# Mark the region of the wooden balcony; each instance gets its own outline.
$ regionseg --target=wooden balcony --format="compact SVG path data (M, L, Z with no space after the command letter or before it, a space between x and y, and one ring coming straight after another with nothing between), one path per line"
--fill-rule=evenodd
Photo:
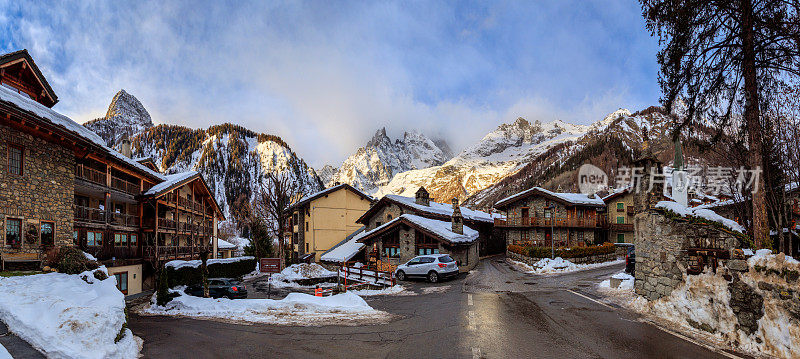
M112 213L112 219L111 223L117 225L133 227L138 227L140 223L139 221L139 217L135 215L126 214L120 213Z
M111 176L111 187L126 193L137 195L141 193L140 189L140 185L114 176Z
M84 207L84 206L73 205L73 212L74 220L77 221L89 222L104 223L106 222L106 218L105 211L97 208Z
M186 259L198 259L200 254L203 250L203 246L145 246L143 249L143 258L150 260L163 260Z
M568 228L604 228L607 222L605 221L604 217L597 217L596 219L586 218L556 218L554 221L552 218L538 217L513 217L511 218L494 220L494 225L498 227L545 227Z
M176 221L170 219L164 218L158 218L158 226L159 228L170 229L174 230L177 228L176 223Z
M623 232L633 232L634 230L633 224L629 223L625 224L614 223L610 224L610 229L614 231Z
M178 205L185 208L191 209L192 207L192 203L186 198L179 196L178 197Z
M95 183L105 186L107 176L105 172L98 170L82 165L76 165L75 174L76 178L79 178Z
M89 246L81 247L84 251L93 255L99 260L101 261L113 259L119 260L124 259L139 259L142 257L140 248L134 245L130 246L107 246Z

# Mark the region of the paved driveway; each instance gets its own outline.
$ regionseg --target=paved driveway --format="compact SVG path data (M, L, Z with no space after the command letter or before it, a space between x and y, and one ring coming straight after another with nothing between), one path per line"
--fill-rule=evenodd
M516 358L716 358L722 355L669 334L652 325L638 321L636 315L626 310L600 304L592 300L595 283L623 269L619 265L562 275L532 276L514 270L500 258L486 258L472 273L451 281L433 285L422 282L403 282L406 287L419 294L412 296L386 296L366 298L372 307L402 316L398 320L379 325L359 326L290 327L263 325L239 325L209 321L176 318L131 316L130 328L145 340L144 357L161 358L167 357L192 358L297 357L352 358L357 357Z

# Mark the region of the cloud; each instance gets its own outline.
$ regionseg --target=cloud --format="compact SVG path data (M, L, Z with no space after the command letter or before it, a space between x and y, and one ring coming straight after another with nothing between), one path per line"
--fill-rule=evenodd
M645 32L637 3L630 1L598 5L568 2L520 4L499 3L393 2L276 2L241 5L218 2L101 2L48 4L0 2L0 23L7 23L0 46L8 51L27 47L61 98L56 109L81 122L103 115L113 94L122 87L139 98L157 121L200 128L224 122L238 123L257 131L280 135L312 165L338 164L383 125L395 137L410 128L445 137L456 151L465 148L502 123L521 117L546 121L557 119L586 125L621 107L642 108L658 100L655 57L656 43Z

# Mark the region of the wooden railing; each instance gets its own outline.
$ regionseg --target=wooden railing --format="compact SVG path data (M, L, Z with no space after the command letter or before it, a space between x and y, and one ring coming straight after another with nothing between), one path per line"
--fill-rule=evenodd
M176 202L176 197L174 193L168 193L164 196L164 200L169 203L173 203Z
M120 213L112 213L112 222L115 224L124 226L137 227L139 226L139 217L135 215L132 215Z
M611 223L610 228L615 231L633 231L633 224L629 223L625 224L613 223Z
M143 249L143 256L148 259L155 259L157 255L159 260L180 259L189 259L198 257L204 246L145 246Z
M194 210L197 212L202 213L204 212L204 208L202 203L198 202L194 202Z
M75 220L82 221L86 221L102 223L106 222L105 211L98 208L93 208L76 205L73 205L73 215Z
M178 205L185 208L191 208L191 203L188 199L181 196L178 196Z
M88 167L78 164L75 169L75 176L101 185L106 185L106 174L105 172Z
M165 218L158 218L158 225L160 228L175 229L176 229L176 222L173 220Z
M590 218L554 218L556 219L541 217L512 217L505 219L495 219L494 222L495 226L508 227L550 227L550 226L563 228L564 227L593 228L603 228L606 224L604 217Z
M139 185L117 177L113 176L111 178L111 187L130 194L140 194L140 187Z

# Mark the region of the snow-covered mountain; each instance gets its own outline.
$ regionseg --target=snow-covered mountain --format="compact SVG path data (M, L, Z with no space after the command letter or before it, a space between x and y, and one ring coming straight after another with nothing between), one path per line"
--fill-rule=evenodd
M443 140L432 140L419 132L413 131L404 133L403 138L392 141L387 135L384 127L376 132L370 141L345 160L339 168L334 171L326 181L328 185L339 183L347 183L368 192L376 192L380 186L388 184L396 174L406 171L426 168L442 164L452 156L449 148ZM324 169L326 178L334 168L327 165Z
M536 156L554 147L575 141L592 128L588 126L573 125L559 121L543 123L537 120L532 122L520 117L513 122L500 125L493 131L484 136L480 141L464 150L456 156L440 165L398 173L385 185L381 185L375 194L398 194L411 197L419 186L424 186L437 201L446 202L455 197L463 200L471 195L496 183L502 179L516 172Z
M121 89L113 98L106 117L90 121L83 125L96 132L112 146L117 146L122 138L130 138L134 157L151 157L162 172L170 174L190 170L199 170L211 188L226 217L235 219L240 205L251 201L264 181L264 174L277 173L291 178L299 183L302 192L309 193L324 189L323 184L316 172L278 136L258 133L237 125L229 124L216 125L204 130L165 124L154 126L149 114L139 100Z
M109 106L105 117L99 118L88 122L83 125L102 137L110 147L115 147L122 138L129 138L149 128L153 127L153 123L150 115L138 99L122 89L113 98Z

